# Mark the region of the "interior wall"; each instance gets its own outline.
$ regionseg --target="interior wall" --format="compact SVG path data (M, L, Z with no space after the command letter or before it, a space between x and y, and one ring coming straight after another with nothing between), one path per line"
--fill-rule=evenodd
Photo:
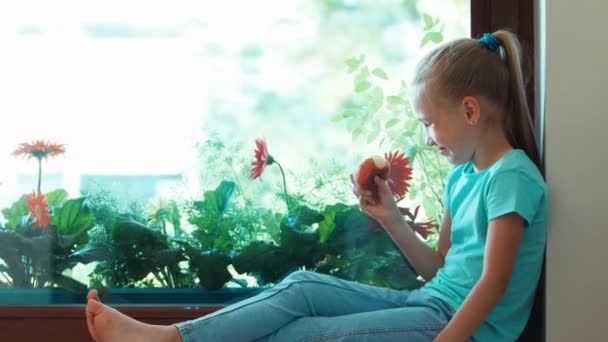
M608 330L606 323L608 304L608 271L606 254L608 241L607 206L608 184L608 159L606 155L608 120L606 101L608 97L606 84L607 76L608 46L604 27L608 10L608 2L596 0L551 0L545 2L546 18L546 109L545 119L546 139L546 176L552 195L552 217L548 232L546 294L546 340L551 342L568 341L608 341Z

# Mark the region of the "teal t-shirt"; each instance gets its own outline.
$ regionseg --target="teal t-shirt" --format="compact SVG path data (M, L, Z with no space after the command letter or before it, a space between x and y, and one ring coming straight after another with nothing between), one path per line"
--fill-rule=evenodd
M497 217L511 213L516 213L526 220L525 230L517 255L511 280L503 297L473 336L479 342L515 341L523 330L531 312L535 290L538 282L541 270L546 238L546 226L549 214L549 199L546 185L540 173L534 164L522 150L514 149L506 153L491 166L476 173L471 162L456 166L449 174L446 187L445 205L451 216L451 246L446 256L444 265L437 273L421 290L445 301L456 311L482 275L484 252L489 222Z

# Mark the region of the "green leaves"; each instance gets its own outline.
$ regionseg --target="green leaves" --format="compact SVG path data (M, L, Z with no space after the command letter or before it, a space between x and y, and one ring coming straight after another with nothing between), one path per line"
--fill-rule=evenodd
M444 38L443 35L444 26L442 24L439 28L439 19L437 18L433 19L429 14L423 14L423 19L425 24L424 31L425 32L421 42L420 46L423 47L430 42L437 44L442 42Z
M191 258L190 265L196 273L199 279L201 286L210 291L222 288L225 283L232 278L227 268L231 261L230 257L223 252L215 249L209 251L203 252L198 255Z
M425 13L423 15L425 26L424 30L427 31L431 29L435 24L435 20L429 15Z
M218 187L213 191L206 191L204 194L205 205L206 207L216 211L218 215L222 215L225 211L229 209L231 202L235 189L235 183L230 181L222 181Z
M55 209L51 220L51 224L55 225L59 234L64 235L71 235L77 237L81 237L83 233L84 233L93 227L93 222L89 208L85 204L85 198L78 198L76 199L67 200L60 208Z
M61 207L69 197L68 192L63 189L57 189L46 194L45 196L47 200L48 206L54 208L58 207Z
M283 277L289 271L297 266L292 259L289 258L286 250L270 242L264 241L253 241L242 249L238 255L233 259L233 265L239 273L256 273L260 274L265 282L274 282Z
M387 96L387 103L394 105L407 105L408 102L400 96L396 95L390 95L392 96Z
M384 80L388 80L388 77L386 73L383 69L377 67L372 70L372 74L377 77Z
M355 71L362 65L365 60L365 55L362 55L357 58L350 58L345 61L345 63L348 69L348 72L351 73Z
M420 45L422 47L424 47L427 43L432 42L437 44L443 41L443 33L438 31L431 31L433 32L429 32L425 33Z
M323 220L319 224L320 242L323 243L327 242L333 231L336 226L335 220L338 213L342 213L351 209L347 205L340 203L328 206L325 208Z
M25 202L25 197L21 196L18 201L14 202L9 208L2 209L2 213L5 219L7 220L6 227L13 230L20 226L21 221L24 216L28 215L28 211Z

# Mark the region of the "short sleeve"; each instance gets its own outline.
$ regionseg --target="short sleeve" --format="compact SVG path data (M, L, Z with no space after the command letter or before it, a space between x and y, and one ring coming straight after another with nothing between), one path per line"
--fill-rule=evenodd
M512 170L499 173L495 175L488 185L486 200L487 212L487 219L490 221L500 216L511 213L516 213L526 220L526 227L533 220L538 210L545 195L544 186L523 173L522 171Z

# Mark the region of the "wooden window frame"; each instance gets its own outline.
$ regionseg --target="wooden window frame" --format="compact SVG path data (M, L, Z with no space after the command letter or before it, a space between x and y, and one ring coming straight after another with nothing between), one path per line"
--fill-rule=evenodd
M523 51L523 61L524 73L527 77L526 82L526 93L532 119L534 120L536 107L534 70L535 52L535 21L536 1L528 0L512 0L508 1L498 0L471 0L471 36L477 38L485 32L491 32L501 29L508 29L516 34L520 40ZM545 341L545 269L544 264L540 281L538 285L532 314L523 333L518 341L522 342Z
M86 326L84 315L84 305L59 305L55 306L12 306L0 307L0 329L4 341L36 341L50 338L60 341L91 341ZM534 79L534 1L526 0L471 0L471 37L478 38L484 33L506 28L518 35L524 49L525 72L530 75L527 84L527 94L532 116L535 108ZM202 316L215 311L222 307L217 305L206 305L204 306L121 306L115 307L120 311L139 320L153 324L170 324ZM544 270L543 272L532 315L524 333L519 341L545 341L544 325Z

